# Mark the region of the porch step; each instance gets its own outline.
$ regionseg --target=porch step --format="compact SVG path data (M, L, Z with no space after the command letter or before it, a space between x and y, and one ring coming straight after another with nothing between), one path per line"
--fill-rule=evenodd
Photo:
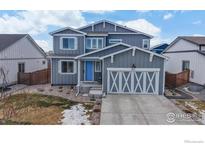
M102 89L102 85L97 82L81 82L80 87L80 93L87 93L88 94L90 90L98 90Z
M89 92L89 97L92 98L96 98L94 99L98 98L102 98L103 95L102 88L97 89L95 88L91 88Z

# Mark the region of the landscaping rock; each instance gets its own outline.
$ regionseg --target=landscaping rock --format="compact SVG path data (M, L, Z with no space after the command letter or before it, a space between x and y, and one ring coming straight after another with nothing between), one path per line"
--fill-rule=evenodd
M99 125L100 123L100 113L98 112L99 113L94 112L92 115L92 124L95 125Z
M100 112L101 110L101 106L99 105L95 105L93 109L94 112Z

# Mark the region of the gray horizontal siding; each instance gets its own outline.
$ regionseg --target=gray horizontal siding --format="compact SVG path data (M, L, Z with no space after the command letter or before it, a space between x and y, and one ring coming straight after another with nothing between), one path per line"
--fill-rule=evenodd
M136 51L135 56L132 56L132 50L114 56L114 63L111 63L111 58L109 57L105 59L104 60L104 67L103 74L104 78L103 83L103 89L105 93L107 90L107 68L131 68L133 64L137 67L135 68L160 68L159 81L159 94L162 94L163 92L163 88L164 72L163 74L164 68L164 59L156 56L153 57L153 61L151 62L149 62L149 60L150 54L140 51Z
M78 44L77 45L77 49L75 50L61 50L60 47L60 38L64 36L54 36L53 39L53 45L54 53L57 54L62 55L62 54L66 55L66 54L70 56L76 56L82 54L84 54L84 36L68 36L71 37L76 37L77 39Z
M69 59L65 59L61 58L63 59L52 59L52 64L51 62L52 66L51 68L52 74L51 72L52 78L52 82L50 82L54 85L76 85L77 83L77 72L76 70L76 74L62 74L58 73L58 61L63 60L67 60ZM76 64L77 65L77 61ZM77 66L75 67L77 68Z
M105 49L101 51L85 56L88 57L98 57L105 56L109 54L117 52L124 49L129 48L123 45L119 45L114 47L106 49Z
M109 39L122 39L122 42L130 45L135 46L142 48L143 39L150 39L150 38L144 35L138 34L134 35L136 34L109 34L109 36L107 38L107 43L108 47L109 45L113 45L109 43Z

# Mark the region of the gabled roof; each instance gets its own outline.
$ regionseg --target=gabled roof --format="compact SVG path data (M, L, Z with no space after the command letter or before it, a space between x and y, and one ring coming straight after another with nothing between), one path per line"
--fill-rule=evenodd
M96 50L83 54L76 57L75 56L76 59L87 56L92 54L97 53L101 51L103 51L117 46L122 45L120 46L130 47L130 45L123 43L118 43L108 46L105 47L101 49Z
M205 37L199 36L180 36L179 38L183 39L198 45L205 45Z
M12 45L16 43L20 40L24 38L27 38L39 51L43 56L47 56L46 55L44 51L33 39L29 34L0 34L0 52L4 50Z
M115 23L111 21L105 20L101 20L96 22L95 22L82 27L78 28L78 30L81 30L88 27L101 23L105 22L119 27L122 28L132 31L133 33L146 35L147 36L151 38L153 38L153 36L142 32L128 27Z
M166 43L161 43L163 44L159 44L155 46L154 45L151 49L150 47L150 50L156 53L161 54L169 45Z
M205 37L197 36L179 36L172 42L171 43L163 52L164 53L170 48L177 42L181 39L182 39L191 43L198 45L205 45Z
M131 46L127 44L123 43L116 43L118 44L111 45L101 49L80 55L76 57L75 58L75 59L86 58L90 58L103 59L113 55L121 54L120 53L129 51L134 49L135 50L140 50L140 51L148 53L162 58L166 59L168 58L164 56L147 50L134 46ZM123 47L124 48L119 48L119 47ZM112 51L109 50L112 49Z
M64 27L66 28L62 28L55 31L48 33L51 35L53 35L57 33L68 29L75 32L85 35L86 33L83 32L73 28L69 27Z
M27 34L0 34L0 51L1 51L7 48L19 40L27 36Z

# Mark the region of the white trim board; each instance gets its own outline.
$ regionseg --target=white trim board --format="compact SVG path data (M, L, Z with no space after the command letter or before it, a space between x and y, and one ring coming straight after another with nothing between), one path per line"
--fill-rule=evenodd
M124 52L128 51L132 49L135 49L135 53L136 51L136 49L143 52L149 53L152 57L155 56L161 57L162 58L166 59L168 58L164 56L150 51L140 48L139 48L135 46L132 47L118 51L119 52L112 53L108 55L104 56L100 58L101 60L105 58L113 56L121 53ZM133 50L132 51L133 53Z
M139 70L139 72L144 71L155 72L159 72L160 70L160 68L113 68L109 67L111 68L107 68L107 70L112 71L132 71L133 70L138 72Z

